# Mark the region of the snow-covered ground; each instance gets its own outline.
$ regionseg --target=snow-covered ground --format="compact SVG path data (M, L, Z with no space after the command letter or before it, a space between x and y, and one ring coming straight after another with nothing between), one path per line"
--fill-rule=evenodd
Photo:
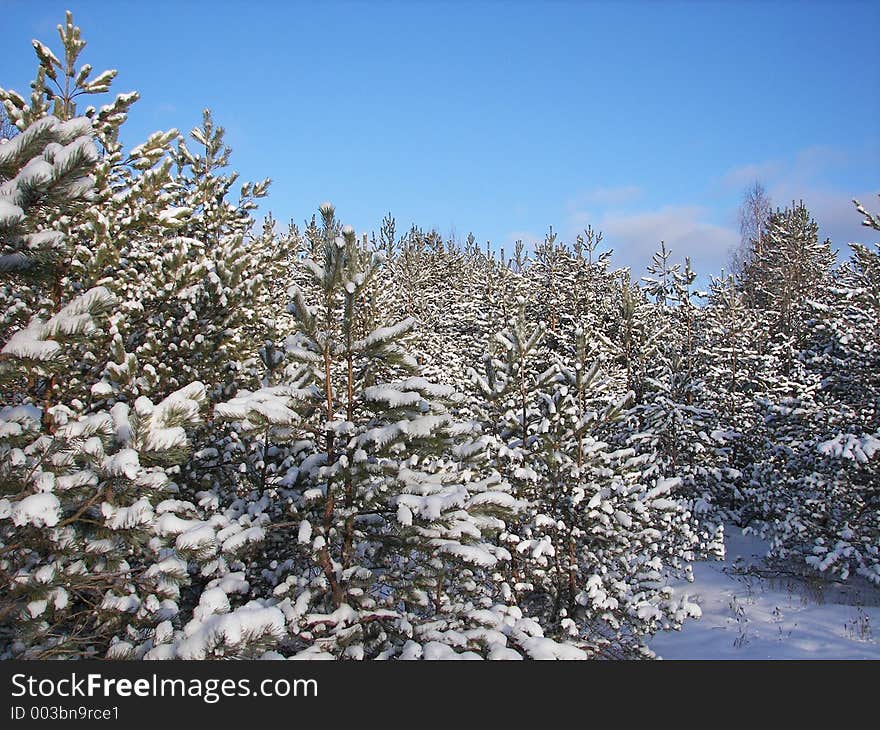
M694 566L694 583L675 583L675 590L695 596L703 611L702 619L687 621L681 631L668 631L657 634L650 643L651 650L664 659L880 659L880 590L867 583L850 582L845 585L815 582L811 584L791 578L763 578L742 573L749 566L761 566L761 557L766 551L766 543L754 536L744 536L738 528L728 526L726 539L727 555L724 561L701 562Z

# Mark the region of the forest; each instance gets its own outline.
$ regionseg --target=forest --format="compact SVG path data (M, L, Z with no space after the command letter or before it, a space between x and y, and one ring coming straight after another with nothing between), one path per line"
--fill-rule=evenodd
M81 57L85 42L68 13L57 52L35 40L36 75L28 94L0 88L6 118L0 151L0 659L289 659L631 659L652 657L650 637L701 617L700 605L669 586L690 576L694 561L723 557L725 529L746 527L768 540L767 565L790 574L880 584L880 244L880 216L856 201L851 214L864 222L865 241L836 252L802 202L773 208L757 185L743 207L747 242L728 273L696 272L661 243L646 272L617 268L600 232L590 227L570 242L549 231L543 243L504 251L474 239L457 240L385 217L373 234L358 234L329 201L290 225L257 214L271 181L240 182L220 126L208 110L192 132L161 131L129 150L119 140L138 93L110 94L116 71L95 72Z

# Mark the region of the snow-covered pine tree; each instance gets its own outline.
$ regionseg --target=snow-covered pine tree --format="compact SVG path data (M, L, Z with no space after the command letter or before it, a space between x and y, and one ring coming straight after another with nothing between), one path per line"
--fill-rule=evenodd
M86 44L70 13L58 28L63 50L63 61L41 42L33 41L39 64L29 100L13 91L0 90L0 98L11 117L20 128L42 119L68 120L80 114L90 121L90 134L99 153L92 170L88 203L71 203L60 213L47 204L42 210L43 224L64 234L67 252L62 266L56 266L51 279L15 287L15 298L27 311L53 312L65 303L60 294L81 292L95 286L104 286L126 304L117 307L110 330L126 332L125 313L131 311L129 289L142 273L132 269L129 252L135 240L160 238L177 223L167 209L167 186L170 181L171 161L166 157L177 130L153 133L145 143L126 153L118 139L131 107L140 98L136 92L117 95L108 105L79 109L80 101L107 93L118 72L109 69L92 78L92 65L78 63ZM80 370L71 370L63 388L68 396L87 399L96 375L95 365L103 355L90 350L88 341L82 343ZM3 308L10 324L21 325L14 316L19 307Z
M546 334L545 323L530 324L526 315L526 301L520 297L516 316L509 319L506 328L495 333L488 351L483 360L483 374L472 369L470 375L478 396L479 414L487 423L494 434L506 445L515 445L522 450L526 448L535 423L538 419L535 400L541 390L553 380L556 367L552 365L542 370L536 358L539 346Z
M787 518L792 504L800 499L800 476L793 467L802 446L814 428L813 420L821 416L816 397L822 387L822 374L810 368L802 353L816 320L813 312L829 290L835 257L828 241L819 241L817 225L802 203L778 211L769 217L761 258L753 258L740 285L753 291L757 324L753 340L759 346L759 357L754 397L757 410L758 438L764 442L758 446L749 477L750 498L754 517L770 526Z
M812 391L809 411L802 404L789 418L801 427L794 442L789 441L786 487L780 497L781 516L773 527L772 556L784 559L796 558L819 571L845 580L852 572L880 584L880 504L877 487L880 446L880 424L878 420L878 369L880 301L880 250L853 243L851 259L824 280L831 285L813 293L804 311L808 313L798 360L819 385ZM880 229L876 221L857 204L869 228Z
M464 248L454 241L443 241L435 231L426 233L414 227L394 245L383 244L382 250L392 250L392 256L387 262L382 276L395 284L377 287L377 300L389 312L401 317L412 316L417 321L411 346L425 376L460 389L467 384L466 369L479 359L484 347L486 309L478 301L481 275L490 267L501 276L500 268L489 263L479 250ZM385 226L392 222L386 217Z
M505 526L500 517L516 504L498 473L473 467L482 452L469 424L456 424L448 414L452 388L435 385L413 373L417 365L401 344L416 322L410 318L391 325L368 316L361 302L383 262L381 254L360 248L350 227L339 227L332 204L321 205L323 264L306 260L319 296L310 305L299 288L293 288L290 309L297 327L285 346L286 358L307 368L310 379L245 394L217 408L217 415L234 420L262 412L264 427L292 426L296 437L313 445L278 483L286 500L286 521L272 526L295 534L297 550L277 571L276 595L287 618L292 636L288 650L357 658L429 655L463 649L487 653L508 648L503 633L461 644L461 634L454 630L471 621L468 614L491 607L493 586L486 572L509 555L487 538ZM504 616L489 612L499 623Z
M128 336L121 343L125 350L136 355L141 363L155 372L156 387L169 390L192 378L215 384L218 398L228 396L241 385L239 372L243 361L267 336L264 317L257 310L260 291L264 285L263 269L270 269L281 254L272 238L252 234L253 214L258 199L265 196L269 181L242 184L237 204L226 199L238 176L226 171L232 151L224 144L224 129L214 124L210 111L204 110L202 124L189 133L198 149L195 153L182 138L169 154L177 170L165 196L168 215L178 221L172 236L139 239L128 253L130 263L139 274L126 295L132 302Z
M566 245L557 241L557 236L551 226L543 241L535 246L534 258L529 267L528 274L532 284L531 295L535 298L536 319L546 322L548 347L555 350L562 348L568 343L563 333L572 330L575 308L570 305L574 288L573 283L578 273L574 264L574 258Z
M697 351L701 362L699 371L704 383L700 396L700 404L715 414L717 428L709 434L716 444L715 453L720 459L718 477L711 495L714 508L736 524L747 524L755 512L750 481L752 464L759 460L764 448L763 430L759 422L759 410L753 394L765 391L759 346L756 342L760 337L757 313L747 306L747 296L737 285L734 275L712 278L703 318L702 335Z
M645 357L645 385L641 401L631 410L631 416L638 421L638 435L633 439L643 449L656 453L662 477L681 480L676 495L705 523L701 535L701 548L704 553L723 554L722 532L719 515L714 512L712 501L723 480L724 455L712 434L718 435L716 414L706 406L702 376L700 311L695 300L703 294L692 289L696 276L687 258L683 266L671 263L671 253L663 242L647 271L652 276L642 277L647 293L657 301L651 312L655 327L644 347L651 353Z
M557 235L551 228L542 243L536 245L534 256L525 271L527 291L522 294L529 300L536 319L547 322L548 330L544 345L547 357L552 353L566 361L575 357L575 330L587 326L596 336L606 328L610 308L615 305L607 285L612 284L608 269L609 251L595 255L603 235L589 227L577 236L572 246L557 240ZM600 337L595 337L593 345L604 344Z
M546 637L572 645L592 656L629 656L642 654L645 636L661 626L674 626L699 610L686 599L672 600L664 582L677 571L684 572L699 542L691 513L668 493L681 482L665 478L650 454L640 455L631 447L620 448L612 442L627 439L616 425L631 394L614 392L617 379L606 377L602 360L588 360L597 348L589 344L583 330L574 331L576 359L571 363L556 362L546 371L535 367L543 327L529 328L522 313L498 338L500 354L486 360L486 375L472 374L482 399L473 406L489 438L485 444L499 471L513 484L515 497L527 504L499 537L514 557L504 571L504 591L543 627Z
M58 300L43 305L25 326L5 335L0 357L2 396L0 450L3 488L0 502L0 577L3 583L3 654L36 657L124 655L130 647L128 640L176 613L180 582L186 577L185 566L168 551L167 542L153 535L153 521L164 497L173 487L162 467L178 461L186 449L185 427L196 423L205 388L196 382L155 404L144 396L131 407L121 402L110 409L95 409L46 385L64 381L78 366L77 342L106 339L108 319L119 302L107 288L95 287L81 293L63 291L56 273L70 261L70 246L62 231L47 226L46 209L62 217L64 210L90 198L98 156L89 119L81 117L63 121L54 116L36 117L20 134L0 148L0 229L5 292L15 287L20 278L49 280Z
M198 423L206 388L199 382L189 383L156 402L148 397L151 379L132 354L108 361L108 351L120 356L119 341L130 313L128 252L134 239L174 227L162 204L168 164L162 160L169 135L162 133L123 157L117 132L137 94L121 95L111 104L73 118L76 96L105 91L116 72L106 72L90 83L91 66L74 67L84 43L69 14L59 31L65 50L64 64L35 41L40 66L30 103L13 92L2 92L4 103L22 132L1 148L0 195L4 302L10 302L2 336L2 444L3 493L0 497L0 571L4 585L2 648L4 656L198 656L211 643L230 653L263 652L284 626L278 610L246 605L234 611L218 595L249 589L227 569L221 580L207 583L205 594L187 588L191 569L210 575L219 563L228 566L260 535L257 513L219 512L211 494L196 495L197 504L180 499L174 474L189 452L187 431Z
M741 286L754 292L755 306L767 314L769 327L772 333L779 333L797 343L807 318L802 308L820 292L835 262L835 256L828 240L819 241L818 226L803 203L803 201L788 208L779 209L770 216L764 236L761 256L753 258L746 267L742 277ZM791 352L783 356L782 365L786 367L791 365Z
M624 388L634 394L634 402L641 402L646 386L646 373L653 347L656 343L654 338L655 328L663 326L653 318L653 308L646 298L645 293L640 287L631 283L628 269L623 271L615 284L618 306L610 339L617 345L616 360L624 372Z

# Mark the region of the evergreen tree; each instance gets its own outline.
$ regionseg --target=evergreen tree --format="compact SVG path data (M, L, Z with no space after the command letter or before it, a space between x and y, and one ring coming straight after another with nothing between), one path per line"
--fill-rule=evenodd
M3 584L3 651L33 657L116 654L129 637L173 614L185 570L161 540L151 540L153 521L161 499L173 488L162 466L178 462L187 449L184 427L196 423L205 388L197 382L154 404L144 396L131 408L122 402L109 409L90 409L78 399L60 399L50 384L64 381L77 364L75 342L106 338L107 321L118 301L104 286L72 295L60 290L57 272L69 259L64 233L45 227L45 209L59 213L89 199L97 157L89 120L81 117L62 122L57 117L38 117L0 151L4 182L0 188L0 228L3 238L4 275L14 277L6 290L20 277L48 280L64 304L47 317L33 315L27 325L8 334L2 349L2 473L3 495L0 501L0 574Z
M797 357L816 384L809 392L809 402L802 398L787 416L789 429L797 428L787 453L785 489L778 495L780 517L774 526L772 555L783 560L798 557L817 570L845 579L853 572L880 584L880 558L877 547L880 524L878 520L877 457L880 447L877 412L877 369L880 268L878 251L859 244L852 244L852 257L830 277L829 285L811 301L804 327L804 341ZM877 230L877 221L857 204L868 225Z
M476 610L474 600L490 601L491 584L483 574L509 555L482 535L503 528L500 517L515 504L499 475L489 470L481 477L469 463L480 456L469 425L454 423L447 408L454 391L412 374L417 365L401 343L416 322L411 318L392 325L366 316L362 298L382 265L383 255L362 250L350 227L340 227L331 204L321 206L323 265L306 260L319 298L309 305L300 289L294 289L290 308L296 327L285 348L287 358L305 368L306 380L244 394L217 409L219 416L254 419L266 429L293 425L298 438L307 440L314 446L283 481L289 485L290 527L295 528L300 552L275 593L287 597L286 607L293 637L291 648L308 653L320 647L322 651L353 658L413 652L423 634L419 624L431 621L433 641L443 643L441 626L463 620L460 611Z

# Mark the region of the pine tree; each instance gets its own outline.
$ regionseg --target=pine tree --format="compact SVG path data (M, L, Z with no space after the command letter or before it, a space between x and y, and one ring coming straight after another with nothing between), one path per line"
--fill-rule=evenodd
M48 119L72 120L80 113L87 123L97 154L91 173L92 179L87 199L70 202L61 211L45 200L40 212L45 226L65 236L65 258L54 265L52 275L15 287L14 298L28 309L49 316L68 303L64 297L101 285L125 302L128 288L140 272L131 272L127 251L133 239L162 236L175 221L167 214L164 195L170 179L171 164L166 155L177 130L155 133L143 144L125 154L118 137L131 107L139 98L137 93L118 94L109 104L79 110L79 100L108 92L117 71L108 69L92 79L92 66L87 63L77 67L86 44L68 12L65 24L57 26L64 52L62 61L40 41L33 41L39 64L29 100L12 91L0 90L0 97L9 115L19 128L36 130L34 123L49 123ZM87 389L98 375L94 365L103 355L90 349L90 342L82 342L79 371L72 369L64 386L66 393L85 399L91 395ZM127 305L118 308L110 329L124 332ZM21 326L15 317L18 307L6 308L9 325ZM59 384L49 384L57 392Z
M224 128L215 125L209 111L204 112L202 125L189 133L201 151L195 154L181 138L169 156L177 172L165 191L166 219L175 219L173 234L154 238L139 236L125 253L135 275L125 294L132 302L126 329L118 344L122 352L135 354L141 364L154 372L155 386L169 390L192 378L214 383L220 397L228 396L239 386L240 371L247 353L253 352L266 336L263 314L256 311L264 281L263 270L269 271L282 252L276 248L274 238L253 236L251 215L259 198L265 196L269 181L243 184L237 205L226 199L237 178L236 173L225 174L231 151L224 143Z
M77 96L105 91L116 72L106 72L90 83L91 66L73 67L85 44L70 16L59 29L66 56L63 65L43 44L35 43L40 64L30 103L13 92L2 92L6 107L22 132L0 148L0 233L3 245L3 301L10 302L2 336L2 451L3 493L0 497L0 574L4 583L2 650L5 656L197 656L207 648L233 655L265 651L284 627L279 610L248 603L235 609L218 595L241 591L243 581L234 579L236 562L262 535L259 516L218 509L210 494L196 495L198 505L183 499L175 475L190 453L187 432L198 425L207 388L197 381L155 397L149 370L119 346L133 305L126 287L136 280L123 253L143 237L162 233L179 212L162 208L169 164L162 160L170 135L160 133L125 157L117 140L119 129L137 95L122 95L109 105L75 117ZM188 587L192 569L204 576L221 574L200 593L198 585ZM233 624L238 632L224 634L221 626Z
M787 454L785 489L779 495L781 517L773 530L772 556L785 560L797 557L821 572L845 579L854 572L876 583L880 582L880 559L877 548L880 525L878 521L877 456L880 451L877 410L878 305L880 262L878 251L852 243L852 258L830 276L829 285L810 302L798 359L817 385L812 389L808 403L800 402L788 417L798 429ZM877 229L876 221L857 203L867 225Z
M151 542L152 521L161 498L172 486L162 466L178 462L187 449L184 428L196 422L204 388L196 382L156 404L143 397L131 408L122 402L110 409L90 409L78 399L60 399L50 384L62 381L77 365L75 343L105 337L107 321L119 301L103 286L73 295L61 290L56 272L68 262L69 248L63 232L44 227L46 209L59 213L89 199L98 156L89 120L81 117L66 121L40 116L0 149L4 182L0 188L0 231L3 237L4 275L13 277L5 291L20 277L51 282L63 305L47 317L34 315L26 326L7 335L2 354L3 407L2 411L3 495L0 501L0 572L4 585L4 650L30 657L104 654L142 626L155 625L172 611L185 572L176 560L164 553L162 541Z
M681 479L682 483L677 496L705 521L701 548L708 553L723 554L720 515L715 513L713 503L726 477L721 470L725 458L718 447L718 416L710 406L715 404L707 396L703 375L705 368L701 346L702 330L701 311L695 301L704 294L692 289L696 276L687 258L684 265L670 263L671 252L662 244L648 270L652 277L643 277L648 293L656 299L653 316L657 324L650 337L649 354L646 358L646 384L642 399L631 412L639 424L638 441L642 448L656 451L663 477Z
M734 275L713 278L703 321L703 338L698 347L698 355L703 363L700 369L704 383L699 403L715 414L715 429L708 434L716 444L715 453L719 458L717 477L710 485L712 505L734 523L747 524L755 512L752 502L751 465L760 461L764 446L764 433L755 394L765 392L767 387L763 379L760 337L757 314L747 306L746 295L737 287Z
M570 365L559 359L542 371L538 355L544 328L527 326L522 302L519 315L498 337L500 356L486 358L485 375L471 374L483 400L475 403L475 413L484 424L490 456L513 487L515 497L527 505L499 537L514 557L503 573L505 593L542 626L546 636L596 656L630 656L642 654L644 637L661 626L674 626L699 610L684 597L679 603L657 588L659 577L683 571L699 542L691 514L675 500L664 496L680 484L680 479L665 479L652 454L639 454L628 442L626 429L619 429L630 394L619 394L601 356L592 363L589 358L597 349L582 330L574 331L576 356ZM650 568L629 556L629 548L638 544L642 555L652 555Z
M498 517L514 504L506 484L490 469L482 478L466 464L480 457L468 424L456 424L448 413L453 391L413 374L417 365L401 344L416 322L411 318L391 325L370 316L362 301L384 262L381 253L362 250L350 227L340 227L331 204L321 206L323 265L307 260L318 296L310 305L301 290L295 288L290 308L296 329L284 348L287 359L302 366L289 372L309 375L295 382L244 394L218 408L218 415L261 422L269 439L273 428L292 427L290 436L314 444L282 482L290 502L287 524L296 530L298 554L275 592L284 597L292 634L291 648L308 653L318 648L345 657L393 656L418 644L422 622L431 622L434 639L443 643L441 626L463 620L459 614L489 590L483 573L508 555L481 534L504 526Z

